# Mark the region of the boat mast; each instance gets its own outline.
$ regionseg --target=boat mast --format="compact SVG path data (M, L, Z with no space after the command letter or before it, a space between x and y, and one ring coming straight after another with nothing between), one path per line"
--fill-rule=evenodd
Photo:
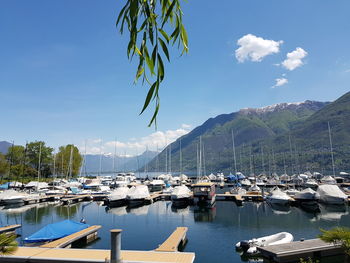
M203 162L203 176L205 176L207 174L206 171L205 155L205 150L204 143L203 141L202 148Z
M38 179L37 186L37 190L38 192L39 184L40 177L41 165L41 152L42 144L40 141L39 148L39 152L38 167Z
M172 145L170 142L169 149L169 173L170 175L172 171L171 162L171 145Z
M331 152L332 167L333 171L333 177L335 177L335 166L334 162L333 149L332 141L331 132L330 124L328 121L328 129L329 137Z
M72 172L73 168L72 170L73 162L73 146L74 146L72 143L70 151L69 168L69 172L68 177L69 180L72 176Z
M115 162L117 147L117 138L115 138L114 150L113 161L113 168L112 169L114 174L116 171L115 167L116 169Z
M289 134L289 139L290 153L290 157L291 171L291 175L295 174L294 173L293 168L293 159L292 146L291 141L291 137Z
M253 174L253 170L252 159L252 144L250 147L250 174Z
M202 176L202 139L200 135L199 153L199 174L201 178Z
M99 167L99 171L98 175L101 176L102 170L102 142L101 140L100 147L100 152Z
M182 142L181 137L179 142L180 144L180 152L179 150L180 158L179 156L180 160L180 174L182 174Z
M235 144L233 130L231 130L232 142L233 157L234 159L234 167L235 175L237 174L237 170L236 157L235 148Z
M265 169L264 158L263 146L261 143L261 154L262 168L262 173L266 174L265 173Z

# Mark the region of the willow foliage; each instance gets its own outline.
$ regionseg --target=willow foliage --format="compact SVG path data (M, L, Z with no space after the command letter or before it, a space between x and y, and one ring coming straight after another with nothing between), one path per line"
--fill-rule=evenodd
M326 242L331 243L342 246L346 254L350 256L350 229L345 227L336 227L330 230L322 230L321 229L322 233L319 238Z
M116 24L122 35L125 29L129 32L130 36L127 48L127 55L130 60L136 55L138 58L138 64L135 79L135 83L142 77L143 82L149 84L149 89L142 109L140 115L149 107L151 101L155 101L155 107L153 115L148 125L156 124L156 120L160 105L159 89L165 75L164 57L170 62L170 58L169 49L170 45L177 44L179 49L181 48L183 54L188 52L188 36L182 21L183 14L181 8L180 0L127 0L125 5L121 10L117 19Z
M5 255L12 254L17 248L18 244L16 240L16 235L14 234L13 234L4 233L0 234L0 255Z

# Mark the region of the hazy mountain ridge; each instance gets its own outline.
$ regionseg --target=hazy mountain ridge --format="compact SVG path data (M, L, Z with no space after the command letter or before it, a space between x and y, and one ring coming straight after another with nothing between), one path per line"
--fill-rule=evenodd
M0 153L5 154L6 154L8 150L11 146L12 144L6 141L0 141Z

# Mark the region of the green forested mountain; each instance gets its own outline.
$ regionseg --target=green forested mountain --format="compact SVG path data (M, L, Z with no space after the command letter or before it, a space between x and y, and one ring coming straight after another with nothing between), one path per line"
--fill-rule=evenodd
M149 163L149 169L156 171L179 171L180 142L181 140L183 171L197 171L197 152L200 136L202 141L203 164L202 168L207 173L221 171L228 172L234 170L232 139L231 133L233 132L235 141L237 170L241 170L245 173L275 172L282 173L285 169L288 173L301 172L306 170L331 171L330 146L328 132L328 121L330 124L337 171L350 169L350 163L346 162L350 157L350 96L349 92L337 100L331 103L325 102L307 101L300 103L282 103L257 109L247 108L231 114L223 114L210 119L170 145Z

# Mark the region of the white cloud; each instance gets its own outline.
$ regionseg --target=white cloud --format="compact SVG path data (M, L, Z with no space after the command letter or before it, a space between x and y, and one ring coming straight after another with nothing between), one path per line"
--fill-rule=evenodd
M303 49L299 47L293 51L289 53L287 53L287 58L282 62L282 66L287 69L291 71L303 65L304 64L302 60L302 59L306 57L308 53Z
M288 83L288 79L284 78L278 78L274 80L276 81L276 82L274 86L271 87L274 88L282 86Z
M160 150L168 144L173 142L180 137L190 132L191 125L183 124L182 123L181 128L175 130L159 131L152 133L147 136L139 138L130 138L127 142L115 141L117 140L103 142L101 138L95 139L90 139L86 141L86 150L87 154L98 154L102 153L106 155L107 154L114 154L115 148L116 146L117 155L122 156L126 155L131 156L135 155L140 154L148 148L150 150ZM82 153L86 152L85 151L85 141L79 148Z
M240 46L235 52L236 57L239 62L243 62L246 60L250 60L256 62L260 62L265 56L279 52L279 48L283 41L277 41L264 39L251 34L247 34L238 40L236 44Z

